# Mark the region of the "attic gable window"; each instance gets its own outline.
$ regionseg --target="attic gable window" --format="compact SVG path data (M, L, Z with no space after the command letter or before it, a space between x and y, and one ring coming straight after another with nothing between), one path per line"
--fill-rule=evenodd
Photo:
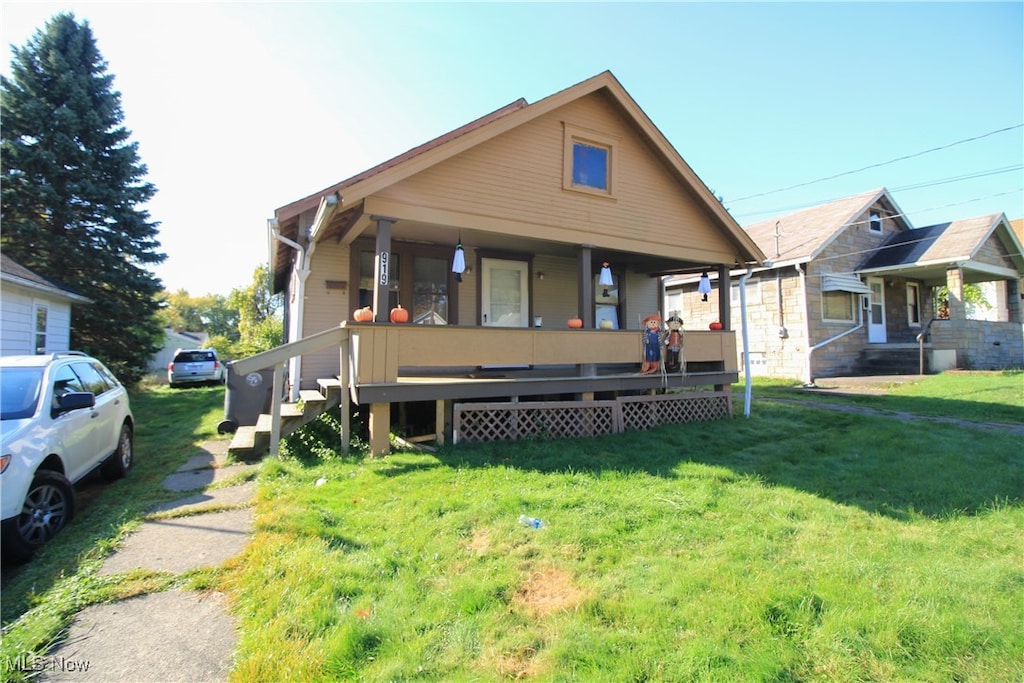
M880 215L876 212L871 212L869 219L869 228L870 232L877 234L881 234L883 230L882 229L882 220Z
M614 194L615 146L618 138L564 123L563 189L610 197Z

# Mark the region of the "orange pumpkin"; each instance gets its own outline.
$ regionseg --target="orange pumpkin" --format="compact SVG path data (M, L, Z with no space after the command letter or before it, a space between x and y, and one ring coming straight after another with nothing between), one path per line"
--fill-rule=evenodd
M709 329L712 330L722 330L723 326L721 322L716 321L711 323L710 322Z
M390 321L393 323L407 323L409 319L409 313L408 309L403 309L399 303L395 308L391 309L390 314Z
M353 319L358 322L371 322L374 318L374 313L371 307L368 306L354 310Z
M583 320L578 317L568 319L567 323L569 328L578 329L583 327Z

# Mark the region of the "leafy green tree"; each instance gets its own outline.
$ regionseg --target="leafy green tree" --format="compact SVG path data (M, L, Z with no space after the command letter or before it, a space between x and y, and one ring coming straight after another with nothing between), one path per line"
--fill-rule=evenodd
M157 316L163 327L181 331L204 331L211 335L223 336L234 342L239 340L238 323L239 314L237 310L230 307L227 298L221 295L211 294L194 298L186 290L182 289L175 292L162 291L157 296L162 306Z
M102 358L124 381L133 382L143 375L148 361L163 335L157 318L159 281L147 268L166 259L158 250L157 224L141 206L154 196L156 188L144 179L147 171L123 122L120 93L112 89L113 81L87 22L78 23L73 14L57 14L22 47L12 47L11 78L0 79L0 119L0 165L2 169L2 229L0 244L6 254L37 272L93 300L91 304L72 306L72 346Z
M228 297L228 307L238 311L239 318L238 327L240 338L236 348L235 357L243 357L267 350L283 343L283 322L281 316L282 300L280 295L275 295L271 292L269 267L265 263L254 270L252 280L248 286L234 289Z
M963 297L967 315L970 318L972 310L988 310L992 308L991 304L987 299L982 289L979 285L971 283L965 283L963 286ZM937 309L937 317L940 319L948 319L949 315L948 307L949 299L949 290L947 286L942 286L937 288L935 296Z

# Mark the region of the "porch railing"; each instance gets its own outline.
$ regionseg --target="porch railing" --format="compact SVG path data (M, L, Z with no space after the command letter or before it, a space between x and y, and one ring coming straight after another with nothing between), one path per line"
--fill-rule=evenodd
M249 357L228 363L229 372L242 375L273 367L270 453L276 456L279 444L281 415L286 364L292 358L336 346L339 350L342 420L342 449L347 448L350 432L348 417L356 388L361 385L398 382L402 368L424 370L471 366L578 366L582 375L589 366L605 364L639 363L641 358L640 333L636 331L580 330L406 325L342 322L339 326ZM716 362L726 374L738 372L735 333L719 331L687 331L684 340L685 363Z

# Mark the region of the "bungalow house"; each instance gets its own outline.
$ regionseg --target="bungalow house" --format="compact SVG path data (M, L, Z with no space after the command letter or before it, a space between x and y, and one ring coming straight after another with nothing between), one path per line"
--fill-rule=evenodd
M386 452L390 426L441 440L588 433L609 400L645 394L666 385L661 373L640 375L642 320L661 311L663 274L741 269L763 262L763 254L609 71L533 103L519 100L355 176L278 208L268 224L274 291L284 292L287 344L283 352L236 361L232 371L243 374L287 356L291 400L302 399L304 392L341 381L343 398L367 407L371 450ZM696 331L688 338L689 371L676 385L721 394L738 378L734 333L727 327L720 332ZM569 412L545 414L527 428L526 403ZM706 416L730 409L727 395ZM354 310L366 308L369 322L352 320Z
M6 255L0 254L0 331L0 355L28 355L70 351L71 305L90 303L89 299L43 277L18 263Z
M991 215L914 229L886 189L882 188L751 225L744 228L770 258L770 267L759 268L746 280L744 293L748 304L749 357L740 359L755 374L802 379L810 384L816 378L856 374L886 374L921 371L922 359L927 371L1024 367L1020 282L1024 267L1021 244L1004 215ZM699 325L715 319L715 301L703 302L693 277L675 277L666 283L666 308L682 310L688 323ZM994 311L989 320L972 320L963 298L964 284L992 283ZM730 301L734 306L739 298L737 274L731 274ZM949 288L948 307L939 305L939 289Z

